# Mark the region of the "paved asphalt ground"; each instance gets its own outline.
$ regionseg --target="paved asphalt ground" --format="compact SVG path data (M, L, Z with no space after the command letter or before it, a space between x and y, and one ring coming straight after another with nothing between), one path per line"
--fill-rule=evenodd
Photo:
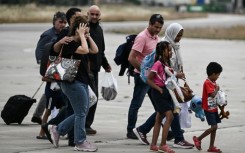
M184 62L184 67L188 83L196 94L201 96L202 84L206 77L205 69L208 63L212 61L217 61L222 65L224 70L219 78L218 82L223 90L227 93L228 101L228 105L225 109L230 111L230 118L222 120L218 130L215 145L223 150L224 153L245 153L245 121L244 117L245 101L245 96L243 93L245 89L245 41L216 40L196 39L182 39L182 51ZM106 55L111 63L114 75L118 81L119 93L116 99L112 101L105 101L100 97L93 128L97 130L98 134L87 138L98 146L98 152L105 153L145 153L149 152L149 146L141 145L138 140L131 140L126 138L127 113L133 91L133 80L131 77L131 84L128 85L126 76L118 77L119 67L115 64L113 60L117 46L121 43L125 41L125 35L120 35L105 33L106 47ZM35 47L41 33L48 25L40 25L39 30L28 29L23 31L14 28L7 30L9 25L1 25L0 29L0 109L1 111L9 97L18 94L23 94L31 97L41 83L41 78L39 74L39 68L35 61L34 54ZM37 140L36 137L40 129L40 126L31 122L31 118L36 105L34 104L25 118L21 125L16 124L6 125L0 117L0 153L45 153L49 152L56 153L65 153L74 152L72 147L68 147L66 138L61 138L59 149L53 147L47 140ZM206 122L202 122L192 114L192 127L185 130L184 136L188 141L192 142L192 136L201 134L208 126ZM137 125L143 123L149 115L153 112L153 108L147 95L139 112ZM202 145L203 151L198 151L195 149L173 149L178 153L201 153L206 152L209 144L209 137L203 140ZM35 97L38 101L44 91L43 85ZM152 137L152 130L148 135L149 142ZM171 146L173 141L166 142ZM103 74L103 70L100 74L102 79ZM27 23L21 26L29 26ZM11 27L16 27L12 24Z

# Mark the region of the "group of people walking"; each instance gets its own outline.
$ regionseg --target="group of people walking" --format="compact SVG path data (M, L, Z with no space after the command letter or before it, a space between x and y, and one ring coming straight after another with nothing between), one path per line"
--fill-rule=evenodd
M129 109L128 114L127 137L131 139L139 139L142 144L150 145L150 150L155 151L171 153L175 152L165 143L168 138L169 128L171 128L174 140L173 148L178 148L189 149L195 146L199 150L201 150L201 139L210 134L211 132L211 140L208 152L221 152L219 148L218 150L214 145L215 134L217 129L217 123L221 123L217 112L217 105L215 105L216 109L210 108L207 99L210 97L214 98L218 90L217 84L215 82L218 77L212 79L213 87L208 87L204 85L203 91L206 95L203 99L203 108L207 117L208 124L212 126L199 137L193 137L194 144L190 143L184 139L183 131L181 128L179 112L174 112L174 106L172 98L165 84L167 77L166 68L171 70L177 79L185 79L185 76L183 68L183 63L180 48L180 41L184 33L184 28L178 23L172 23L166 28L164 37L160 40L158 35L164 24L164 18L159 14L153 14L150 19L148 27L138 34L136 38L128 59L131 64L135 67L134 80L134 88L133 97ZM147 93L153 105L155 112L147 119L145 123L136 128L138 110L139 110L146 94ZM156 50L155 62L148 76L147 83L143 82L140 77L140 65L145 56L151 54L153 50ZM217 76L222 72L222 68L217 62L211 62L207 68L207 74L209 79L211 74ZM157 142L161 126L162 126L162 137L160 145L157 147ZM150 132L153 127L153 134L151 143L149 143L146 135ZM182 103L181 106L188 105L188 103ZM164 124L162 118L166 118ZM188 111L188 109L184 109L183 111ZM211 67L213 68L211 73Z
M183 131L181 126L179 113L173 111L175 106L167 88L165 82L167 78L166 69L170 70L179 79L185 79L183 64L180 47L180 41L184 33L184 28L178 23L172 23L166 28L164 37L161 40L158 35L164 25L164 19L162 15L158 14L154 14L150 17L148 26L141 32L136 37L128 59L131 64L135 68L134 73L134 90L132 99L128 111L127 138L132 139L138 139L142 144L149 145L151 151L174 153L174 151L167 145L166 141L170 139L170 135L173 135L174 141L173 147L178 148L189 149L195 146L199 151L201 148L201 140L211 133L211 140L208 152L222 152L214 146L215 135L217 128L217 123L220 123L217 111L217 105L210 108L208 99L215 96L219 88L215 82L222 71L222 67L217 62L211 62L207 68L208 81L205 81L203 92L205 96L203 100L203 104L208 123L212 127L199 137L193 136L193 144L185 140ZM68 146L74 146L74 150L81 151L97 151L97 146L87 140L86 135L91 134L96 134L97 131L91 128L94 120L97 103L89 108L88 85L91 86L98 97L98 82L99 78L98 73L102 66L106 72L111 72L111 67L106 58L105 53L105 45L103 31L99 23L101 13L98 6L94 5L88 8L88 12L86 14L77 8L71 8L65 13L59 12L64 16L60 17L55 14L53 22L55 26L49 30L48 34L42 34L38 43L39 45L43 41L42 45L37 46L36 54L37 62L40 63L42 50L38 51L39 47L44 46L44 42L49 44L51 41L50 55L58 55L62 48L62 56L68 58L80 59L81 61L75 81L71 83L67 82L61 82L57 84L60 88L59 96L61 96L64 102L63 106L56 117L47 122L47 115L41 119L37 112L44 109L38 109L39 105L33 115L32 121L42 124L39 137L43 137L45 132L47 138L55 147L59 146L59 137L68 134ZM155 110L149 118L140 126L136 127L138 112L144 100L147 92ZM156 50L155 63L151 69L146 83L141 80L140 75L140 66L142 61L146 55L150 54L154 50ZM51 103L54 107L60 100L52 94L48 97L45 89L45 93L42 97L39 103ZM151 144L147 138L147 134L153 129L153 134ZM157 143L161 127L162 127L162 137L159 146ZM50 84L55 83L48 80L46 87L50 89ZM58 30L55 23L63 27ZM69 26L65 27L65 21ZM51 110L50 106L45 109ZM186 102L181 105L188 105Z
M100 16L100 10L98 6L94 5L89 8L88 13L84 14L79 8L70 8L65 14L67 22L69 26L65 27L61 30L56 30L55 24L53 28L55 32L52 34L44 36L44 33L40 38L39 43L46 40L46 44L51 42L51 46L49 49L49 55L53 55L57 56L62 49L62 57L69 58L72 56L75 59L81 60L76 77L74 82L60 82L57 84L60 88L65 104L61 109L55 118L51 119L47 124L40 116L36 115L38 111L35 111L33 115L32 121L42 124L41 128L46 135L47 139L57 147L59 146L59 137L68 134L68 146L74 146L74 150L83 151L96 151L97 147L88 141L85 134L96 134L97 131L90 127L92 126L94 120L97 103L89 108L88 87L89 85L98 97L98 74L102 66L106 72L110 72L111 68L104 54L105 49L105 45L103 31L99 24ZM48 99L45 92L44 100L46 103L51 102L52 104L59 99L51 95L52 99ZM36 55L38 64L42 57L37 56ZM46 80L44 76L43 79L49 83L55 83L50 80ZM36 54L45 52L37 49ZM47 38L51 36L54 41ZM58 21L61 18L56 17ZM57 21L54 18L54 23ZM35 109L39 111L39 108Z

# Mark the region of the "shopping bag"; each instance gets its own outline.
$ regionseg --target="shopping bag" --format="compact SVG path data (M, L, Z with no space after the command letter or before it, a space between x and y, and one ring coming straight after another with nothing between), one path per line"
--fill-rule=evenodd
M192 124L191 115L188 110L188 102L186 103L180 103L181 109L181 111L179 113L179 120L181 128L191 128ZM163 118L162 123L163 124L166 122L166 118Z
M220 90L219 90L216 96L217 100L217 104L221 106L223 105L227 105L227 97L225 96L227 96L224 91Z
M73 82L75 79L81 60L73 59L73 55L71 58L63 58L62 55L63 49L63 45L59 54L59 56L49 56L48 67L45 74L45 77L52 80L60 81L64 81Z
M117 86L117 82L112 73L113 72L105 72L104 76L101 83L101 93L103 98L108 101L113 100L116 98L118 91Z
M92 107L97 101L97 96L96 95L90 86L88 86L89 94L89 107Z
M192 124L191 117L191 115L188 109L189 109L189 102L185 102L187 103L180 103L181 109L180 114L179 112L179 116L180 124L181 128L191 128Z

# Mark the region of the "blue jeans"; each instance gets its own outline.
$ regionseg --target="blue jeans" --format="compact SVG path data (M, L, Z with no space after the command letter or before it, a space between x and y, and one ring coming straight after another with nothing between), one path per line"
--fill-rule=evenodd
M133 98L132 98L128 113L128 120L127 131L128 133L132 132L133 128L135 128L135 127L137 120L138 111L142 104L145 96L148 91L149 91L150 87L150 86L143 82L141 79L139 74L135 73L134 78L134 83L135 83L134 87Z
M86 116L88 112L89 108L89 106L88 85L82 83L78 81L73 82L75 83L61 82L61 88L64 93L67 97L74 111L74 115L71 115L59 124L58 123L57 129L58 133L63 136L72 130L73 126L71 125L74 125L74 142L75 144L79 144L83 143L84 140L86 140L86 135L85 126Z

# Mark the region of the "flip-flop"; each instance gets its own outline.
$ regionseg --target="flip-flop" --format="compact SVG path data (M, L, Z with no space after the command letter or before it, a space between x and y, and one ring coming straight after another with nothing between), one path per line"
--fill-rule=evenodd
M47 137L45 136L36 136L36 139L47 139Z

